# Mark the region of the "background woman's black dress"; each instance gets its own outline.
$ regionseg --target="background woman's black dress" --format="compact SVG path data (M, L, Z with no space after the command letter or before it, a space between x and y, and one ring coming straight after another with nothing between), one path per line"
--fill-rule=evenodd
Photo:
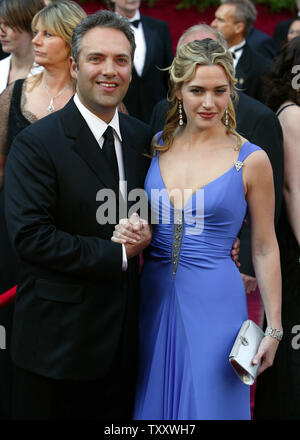
M254 419L263 419L300 420L300 259L300 250L297 242L290 227L284 206L278 226L277 235L281 256L282 282L282 322L284 331L284 335L277 352L273 366L258 377L256 391L254 411Z

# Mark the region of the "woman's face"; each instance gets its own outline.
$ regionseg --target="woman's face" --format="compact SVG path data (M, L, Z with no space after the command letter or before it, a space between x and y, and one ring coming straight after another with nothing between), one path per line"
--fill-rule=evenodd
M290 26L287 36L287 38L288 42L292 40L294 38L300 36L300 20L295 20Z
M183 107L187 120L187 124L197 129L205 129L210 128L220 122L224 114L230 98L230 84L224 70L221 66L216 65L212 66L197 66L194 77L189 81L184 82L180 90L176 94L178 99L182 100Z
M128 17L133 17L136 11L140 6L141 1L139 0L112 0L115 4L115 8L116 12L118 12L122 15L124 15Z
M25 51L27 51L31 44L32 35L28 32L24 31L20 31L12 28L8 26L4 20L0 16L0 40L2 47L3 51L7 53L16 54L20 53L21 55Z
M33 32L34 38L32 39L32 43L34 48L35 62L44 67L55 65L68 61L70 56L70 47L63 38L57 35L54 35L43 26L38 22Z

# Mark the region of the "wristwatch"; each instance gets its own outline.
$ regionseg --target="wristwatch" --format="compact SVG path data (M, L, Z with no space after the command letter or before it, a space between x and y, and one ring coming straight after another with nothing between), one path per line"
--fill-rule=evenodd
M283 336L283 331L278 329L267 326L267 327L264 334L266 335L264 336L270 336L275 339L279 341L281 341Z

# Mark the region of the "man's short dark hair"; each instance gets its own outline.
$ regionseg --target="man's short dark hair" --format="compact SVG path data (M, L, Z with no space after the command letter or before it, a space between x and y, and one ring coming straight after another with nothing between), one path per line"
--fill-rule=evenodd
M90 30L97 27L106 28L112 28L120 31L124 33L130 44L131 48L131 56L133 61L134 56L135 48L136 47L134 34L130 26L129 22L126 18L107 10L101 10L93 14L89 15L80 22L76 27L73 34L72 43L72 56L78 67L78 62L81 49L81 45L83 36Z

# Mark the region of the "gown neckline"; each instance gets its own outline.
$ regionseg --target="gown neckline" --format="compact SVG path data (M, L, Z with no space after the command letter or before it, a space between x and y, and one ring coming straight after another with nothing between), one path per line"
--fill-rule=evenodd
M239 151L238 157L237 158L233 165L226 171L218 176L217 177L201 187L194 191L188 199L181 210L183 212L185 208L193 197L195 195L201 190L205 189L206 188L220 179L224 177L232 171L235 167L235 163L239 161L241 153L242 150L245 145L249 143L249 141L245 141L242 145ZM169 191L166 186L163 178L162 175L159 162L159 154L157 154L157 161L159 173L160 178L163 186L166 191L172 209L176 209L171 201L169 193Z

